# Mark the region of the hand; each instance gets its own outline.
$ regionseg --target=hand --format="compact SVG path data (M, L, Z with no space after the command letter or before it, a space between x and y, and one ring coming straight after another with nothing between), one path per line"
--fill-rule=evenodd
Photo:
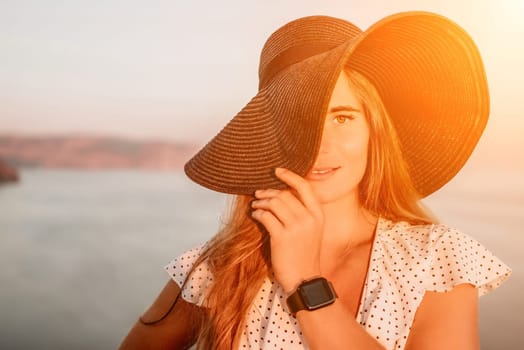
M271 258L273 270L276 278L286 293L292 293L302 281L320 275L320 251L322 239L324 218L323 212L309 183L303 178L289 170L277 168L275 172L276 176L291 187L290 189L282 190L269 189L255 191L256 200L252 201L252 217L263 225L269 233L270 237Z

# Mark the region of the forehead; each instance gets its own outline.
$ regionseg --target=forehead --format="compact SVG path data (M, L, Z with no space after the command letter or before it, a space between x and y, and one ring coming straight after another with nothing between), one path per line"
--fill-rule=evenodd
M361 103L353 86L350 82L347 75L343 70L338 78L331 96L328 109L339 106L347 106L362 110Z

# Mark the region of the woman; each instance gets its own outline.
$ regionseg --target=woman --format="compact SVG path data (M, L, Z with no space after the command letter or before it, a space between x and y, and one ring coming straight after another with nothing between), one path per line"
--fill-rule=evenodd
M166 268L172 278L148 311L139 319L120 348L183 348L195 343L201 349L305 349L478 349L477 297L495 288L509 276L511 270L479 243L463 233L438 223L418 201L443 186L458 172L472 152L486 124L489 111L489 100L482 62L473 41L460 27L443 17L431 13L409 12L386 17L364 32L345 20L322 16L304 17L286 24L270 36L262 51L259 73L259 93L185 167L186 174L197 183L214 190L236 195L229 218L215 238L172 261Z

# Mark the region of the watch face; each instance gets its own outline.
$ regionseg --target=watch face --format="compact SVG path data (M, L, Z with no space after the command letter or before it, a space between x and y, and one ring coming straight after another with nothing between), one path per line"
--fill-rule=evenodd
M322 278L318 278L304 283L300 287L300 293L304 302L308 309L313 309L321 307L327 305L335 301L335 296L326 279Z

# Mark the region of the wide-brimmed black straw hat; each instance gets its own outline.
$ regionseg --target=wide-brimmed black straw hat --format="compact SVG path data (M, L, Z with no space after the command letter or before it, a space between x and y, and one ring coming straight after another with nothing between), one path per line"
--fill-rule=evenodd
M246 106L210 141L185 166L185 172L192 180L212 190L235 194L251 194L258 189L286 187L274 175L275 167L285 167L305 177L314 163L320 144L323 125L330 97L338 77L345 66L360 73L375 86L393 123L399 137L402 151L415 187L422 196L427 196L444 185L462 168L474 149L486 125L489 113L489 96L484 69L477 47L465 30L446 17L429 12L403 12L381 19L364 32L348 21L326 16L310 16L295 20L281 27L269 37L261 53L259 69L259 90Z

